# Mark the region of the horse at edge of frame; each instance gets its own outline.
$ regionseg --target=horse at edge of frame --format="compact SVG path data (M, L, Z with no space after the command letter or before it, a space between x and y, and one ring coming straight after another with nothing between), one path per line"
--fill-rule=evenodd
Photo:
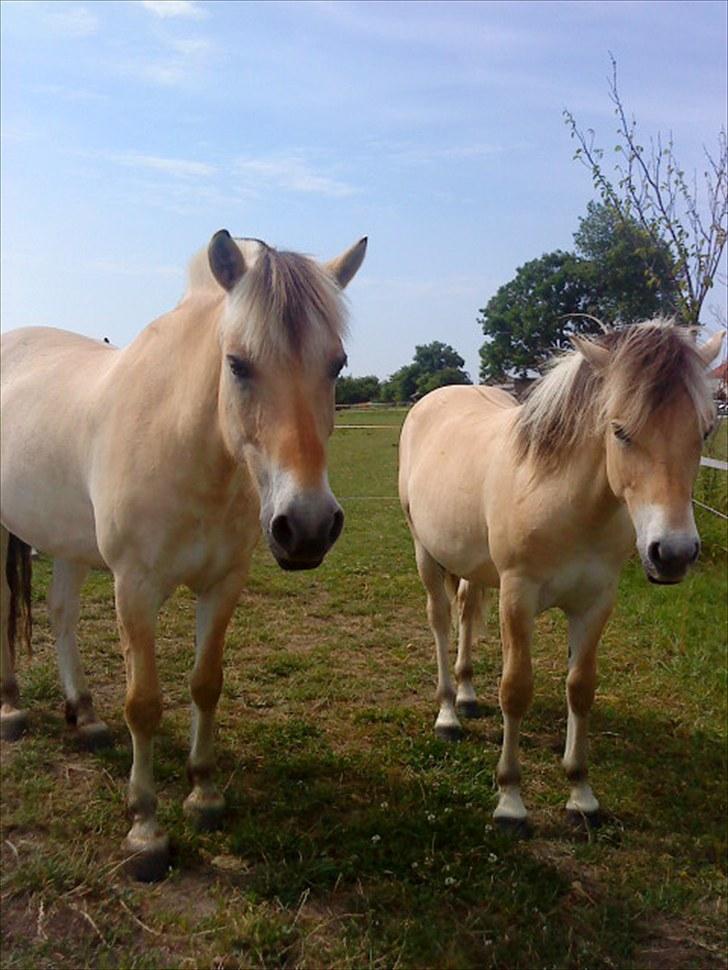
M572 336L574 350L557 358L523 405L496 387L449 386L430 393L411 409L404 423L400 444L399 496L414 542L418 572L427 593L427 615L435 640L438 673L436 735L456 741L463 733L459 717L481 716L473 685L472 648L489 588L498 588L503 663L499 694L503 720L503 742L496 773L499 795L493 817L500 828L528 831L528 814L520 793L519 732L533 694L531 646L535 615L555 606L568 618L567 728L563 764L570 788L566 811L578 824L597 825L600 805L589 784L587 770L587 723L595 692L597 647L615 602L620 573L635 544L648 580L660 584L678 584L698 557L700 545L691 502L703 441L712 429L716 414L706 369L720 352L722 333L698 348L684 329L669 321L656 320L607 332L593 339ZM454 605L459 623L454 683L449 670L451 614Z
M192 741L187 771L192 789L184 804L185 814L200 827L215 826L224 811L224 799L213 779L214 717L223 681L222 660L225 632L244 585L254 547L262 530L277 564L288 571L318 567L342 531L343 513L327 482L326 443L334 424L334 384L345 362L346 307L342 292L362 264L368 242L365 237L328 264L273 248L257 239L234 239L222 229L190 262L187 291L176 308L151 323L124 349L54 328L22 328L2 336L1 528L0 735L9 741L20 736L28 725L15 674L15 637L30 632L30 546L54 558L49 610L69 722L87 746L109 742L109 729L96 715L78 651L76 636L81 588L90 567L107 568L113 573L116 610L127 676L125 716L134 747L127 802L132 824L123 846L129 869L139 880L161 879L170 864L169 838L157 821L151 745L162 716L162 697L155 656L155 618L165 599L181 584L197 595L195 659L191 677Z

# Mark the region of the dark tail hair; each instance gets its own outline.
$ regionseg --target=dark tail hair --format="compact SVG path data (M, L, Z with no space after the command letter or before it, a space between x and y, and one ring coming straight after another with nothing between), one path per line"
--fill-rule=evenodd
M15 647L16 638L19 632L25 641L29 654L32 654L32 619L31 596L32 563L30 546L11 533L9 537L7 560L5 565L7 581L10 589L10 598L7 633L11 657L14 663L16 654Z

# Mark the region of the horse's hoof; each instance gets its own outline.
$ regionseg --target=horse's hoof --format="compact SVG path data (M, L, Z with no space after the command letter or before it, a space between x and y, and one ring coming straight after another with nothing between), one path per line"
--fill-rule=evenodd
M108 726L102 721L96 721L76 727L76 736L77 742L82 749L89 751L95 751L100 749L109 747L113 745L113 736Z
M0 739L7 741L17 741L25 732L28 725L28 714L26 710L13 710L0 716Z
M499 817L494 817L494 824L497 830L503 834L511 838L520 840L532 838L533 828L528 818L516 818L505 816Z
M191 825L199 831L215 831L221 827L225 811L225 801L223 796L218 793L204 795L195 790L185 799L183 806L184 813Z
M464 736L464 730L458 725L435 725L435 735L441 740L449 742L456 742L462 740Z
M142 841L127 836L122 847L126 857L124 869L135 880L142 882L156 882L162 880L168 873L170 866L170 845L168 836L163 832L151 839Z
M584 812L573 809L566 809L566 818L570 825L576 829L592 831L601 827L605 821L604 813L599 809L592 812Z
M461 717L468 719L478 719L483 718L485 714L484 710L476 700L456 702L456 713Z

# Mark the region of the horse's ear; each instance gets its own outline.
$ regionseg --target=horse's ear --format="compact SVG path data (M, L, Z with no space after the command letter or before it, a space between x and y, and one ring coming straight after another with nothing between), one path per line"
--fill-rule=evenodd
M609 350L583 337L575 335L571 335L570 340L576 351L582 355L596 371L602 371L608 366L610 355Z
M230 291L245 273L246 265L241 251L226 229L221 229L213 235L208 247L208 256L210 268L216 280L225 290Z
M324 268L332 275L341 289L345 288L354 276L362 264L366 251L368 239L363 237L346 252L324 264Z
M724 335L723 331L713 335L710 340L698 349L698 353L702 359L706 367L710 365L720 352Z

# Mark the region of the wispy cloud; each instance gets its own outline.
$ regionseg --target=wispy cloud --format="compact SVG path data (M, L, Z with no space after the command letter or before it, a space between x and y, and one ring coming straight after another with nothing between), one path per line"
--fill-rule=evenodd
M47 12L44 18L49 26L53 28L54 32L70 37L84 37L94 35L99 29L98 17L84 6L54 6L51 11Z
M104 153L102 157L109 161L129 168L149 170L164 173L175 177L188 179L193 178L207 178L216 174L217 168L207 163L191 160L158 156L131 152L125 153Z
M236 168L240 174L249 179L293 192L316 194L332 197L343 197L356 194L358 190L354 186L342 181L314 171L300 154L287 156L251 157L237 159Z
M193 0L141 0L141 5L149 12L160 18L179 18L200 20L208 17L208 12Z

